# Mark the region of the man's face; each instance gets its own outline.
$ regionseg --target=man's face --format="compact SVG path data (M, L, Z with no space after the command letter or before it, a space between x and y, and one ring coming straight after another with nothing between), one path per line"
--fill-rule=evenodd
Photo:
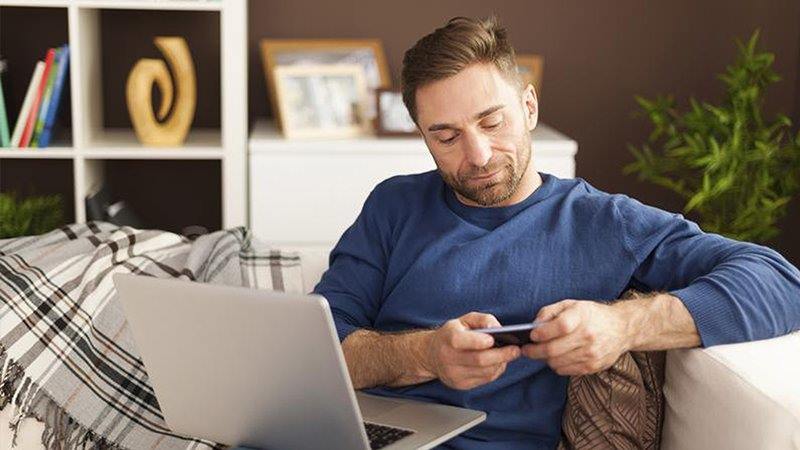
M510 202L529 166L531 151L529 131L535 128L538 108L533 88L529 86L522 93L491 64L475 64L466 68L454 76L422 86L416 91L417 119L419 127L443 178L466 203L475 206L504 206Z

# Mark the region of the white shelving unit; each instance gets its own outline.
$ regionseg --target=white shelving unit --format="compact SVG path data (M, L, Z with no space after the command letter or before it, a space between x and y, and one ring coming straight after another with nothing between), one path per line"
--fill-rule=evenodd
M218 160L220 164L222 226L226 228L248 224L247 203L247 1L241 0L0 0L0 16L7 7L61 8L67 10L68 38L71 53L70 72L71 105L61 105L71 108L72 131L48 148L10 149L0 147L0 165L8 159L48 159L73 160L74 215L77 222L86 221L84 200L87 193L97 183L103 180L106 161L117 160ZM220 129L192 129L182 147L145 147L138 142L132 129L111 129L103 127L102 68L100 33L102 11L109 9L181 11L209 11L218 13L220 26ZM176 183L184 181L176 173Z

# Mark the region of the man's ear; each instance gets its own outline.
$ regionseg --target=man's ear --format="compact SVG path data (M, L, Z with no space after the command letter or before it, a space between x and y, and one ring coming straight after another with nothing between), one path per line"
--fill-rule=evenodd
M535 128L538 122L538 102L535 90L532 84L528 84L522 93L523 109L525 116L525 122L528 130L531 131Z

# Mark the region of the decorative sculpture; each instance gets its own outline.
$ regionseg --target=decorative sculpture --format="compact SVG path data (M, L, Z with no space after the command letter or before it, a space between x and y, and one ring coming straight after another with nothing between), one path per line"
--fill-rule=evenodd
M154 43L168 62L174 77L175 86L164 61L159 59L142 58L135 64L128 77L126 87L126 95L129 114L137 137L142 144L153 146L178 146L183 144L194 117L196 105L196 80L193 62L186 40L181 37L169 37L159 36L154 39ZM153 84L156 84L161 94L161 99L157 120L154 114L151 93ZM167 114L172 112L167 120Z

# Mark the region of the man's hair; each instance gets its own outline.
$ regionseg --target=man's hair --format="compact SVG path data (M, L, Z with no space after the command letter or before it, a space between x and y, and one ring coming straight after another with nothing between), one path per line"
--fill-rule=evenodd
M515 58L515 52L508 39L506 30L500 26L496 18L492 16L484 20L461 17L451 18L445 26L439 28L422 38L404 54L401 78L403 100L413 120L417 123L416 96L417 89L429 83L455 75L470 65L478 63L491 63L499 70L501 74L516 86L521 86Z

